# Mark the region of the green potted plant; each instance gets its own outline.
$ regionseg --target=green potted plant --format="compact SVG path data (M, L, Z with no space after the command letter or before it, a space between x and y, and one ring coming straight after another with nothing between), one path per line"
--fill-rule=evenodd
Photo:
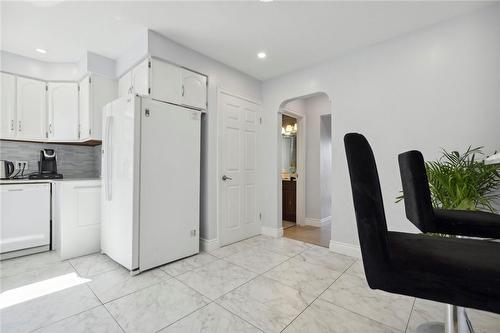
M425 162L433 206L437 208L463 210L484 210L492 212L496 212L494 202L500 198L500 165L486 165L483 160L477 160L475 155L483 155L482 150L483 147L473 148L469 147L465 153L461 154L456 151L449 152L443 149L441 157L436 161ZM397 203L403 199L403 193L395 199Z

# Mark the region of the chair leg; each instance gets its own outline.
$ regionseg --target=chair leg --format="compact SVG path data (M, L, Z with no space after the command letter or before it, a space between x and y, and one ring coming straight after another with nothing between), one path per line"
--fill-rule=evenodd
M449 305L448 303L447 307L446 320L446 333L474 333L472 325L466 313L466 309L462 307L458 307L454 305Z
M465 308L452 305L446 305L447 309L446 314L445 323L435 322L430 322L419 325L416 330L416 333L474 333L474 331L470 321L467 315Z

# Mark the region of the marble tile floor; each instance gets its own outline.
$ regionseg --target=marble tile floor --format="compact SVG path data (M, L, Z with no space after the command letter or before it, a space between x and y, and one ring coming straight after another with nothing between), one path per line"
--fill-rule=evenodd
M134 276L104 255L95 254L61 262L55 253L46 253L0 262L0 332L186 332L235 332L306 332L310 333L337 332L387 332L414 333L421 322L444 320L445 308L443 304L371 290L367 285L361 260L333 253L325 248L285 238L277 239L259 236L207 253L203 253ZM477 333L500 333L500 315L470 309L469 315Z

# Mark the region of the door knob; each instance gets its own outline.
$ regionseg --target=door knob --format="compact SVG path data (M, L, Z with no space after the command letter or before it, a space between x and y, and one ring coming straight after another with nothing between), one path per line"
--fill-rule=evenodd
M232 180L232 178L225 175L223 175L222 178L223 181Z

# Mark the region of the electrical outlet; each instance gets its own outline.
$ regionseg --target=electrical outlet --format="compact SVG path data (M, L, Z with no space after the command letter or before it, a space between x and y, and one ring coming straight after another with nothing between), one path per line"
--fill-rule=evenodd
M24 166L24 171L25 173L28 169L28 162L26 161L15 161L14 166L15 164L15 169L18 170L22 171Z

